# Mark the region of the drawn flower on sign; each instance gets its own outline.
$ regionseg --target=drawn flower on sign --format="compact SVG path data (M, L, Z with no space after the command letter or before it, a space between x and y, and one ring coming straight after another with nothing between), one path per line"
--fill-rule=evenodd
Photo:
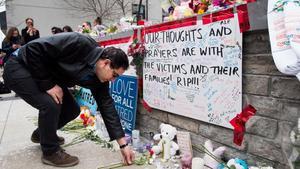
M271 11L279 12L283 12L284 10L284 6L288 4L286 3L292 2L299 6L300 8L300 1L294 1L282 0L278 0L275 4L273 10Z

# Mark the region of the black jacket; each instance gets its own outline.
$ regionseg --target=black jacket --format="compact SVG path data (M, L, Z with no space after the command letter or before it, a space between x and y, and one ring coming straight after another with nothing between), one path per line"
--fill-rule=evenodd
M114 106L113 100L109 94L109 83L107 82L102 83L95 75L94 68L96 62L102 54L103 49L98 46L97 42L91 38L78 33L73 32L71 33L61 33L48 37L36 39L21 47L19 52L19 56L25 64L28 69L39 86L40 90L45 91L52 88L57 84L61 86L65 86L70 87L75 85L79 85L90 89L97 103L105 123L111 139L112 140L120 138L124 136L124 132L122 128L118 114Z
M22 45L22 43L21 36L17 36L19 37L13 38L12 37L11 41L7 41L5 38L2 42L2 50L5 54L6 52L6 57L5 55L3 62L4 60L4 63L7 61L10 56L16 49L13 49L13 44L17 44Z
M27 27L23 29L22 29L21 33L23 40L24 44L28 44L27 43L38 38L40 38L40 35L38 30L36 30L35 35L34 33L31 37L29 34L28 32L27 34L28 27Z

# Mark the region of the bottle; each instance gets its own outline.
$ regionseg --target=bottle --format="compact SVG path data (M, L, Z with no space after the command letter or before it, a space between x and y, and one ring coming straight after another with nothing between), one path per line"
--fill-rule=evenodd
M132 145L135 150L137 150L139 148L140 138L140 131L138 130L132 130Z

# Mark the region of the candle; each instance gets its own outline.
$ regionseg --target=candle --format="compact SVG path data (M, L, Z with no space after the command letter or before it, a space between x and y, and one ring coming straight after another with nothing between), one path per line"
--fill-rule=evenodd
M169 160L170 158L170 154L171 156L170 152L171 144L170 145L170 140L167 138L163 138L162 147L163 145L163 159L165 160Z
M140 131L138 130L133 130L132 133L132 144L133 148L137 150L139 148L138 145L139 147L140 137Z
M196 157L192 159L192 169L204 169L204 160L203 159L199 157Z

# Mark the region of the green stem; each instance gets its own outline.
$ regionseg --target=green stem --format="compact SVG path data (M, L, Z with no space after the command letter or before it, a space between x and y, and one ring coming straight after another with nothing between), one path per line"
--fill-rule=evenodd
M67 144L62 146L62 147L66 148L65 147L73 146L72 145L78 144L85 141L85 138L84 140L80 140L75 142L75 140L73 143L73 141Z
M121 167L125 166L124 165L121 161L120 163L117 163L106 166L100 167L97 169L113 169Z

